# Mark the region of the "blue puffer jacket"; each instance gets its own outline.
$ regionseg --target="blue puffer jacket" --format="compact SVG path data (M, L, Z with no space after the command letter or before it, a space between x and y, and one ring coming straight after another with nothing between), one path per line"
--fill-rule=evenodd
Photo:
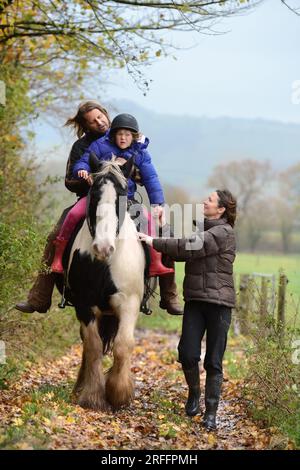
M90 145L88 149L83 155L75 164L73 168L73 174L74 178L78 178L78 171L83 170L90 172L89 160L90 152L93 151L100 160L111 160L113 155L127 159L134 155L136 165L140 171L142 182L145 187L151 204L164 204L164 197L162 188L155 169L151 161L151 157L149 153L146 149L149 143L149 139L147 137L144 143L134 142L128 149L122 150L120 149L110 141L108 134L95 141ZM130 178L128 181L128 198L133 199L136 188L135 182Z

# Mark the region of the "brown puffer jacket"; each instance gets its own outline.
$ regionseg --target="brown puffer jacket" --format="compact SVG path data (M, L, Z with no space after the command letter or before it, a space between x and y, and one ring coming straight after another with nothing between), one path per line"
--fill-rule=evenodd
M158 251L168 255L173 259L177 261L186 261L185 270L185 275L183 287L184 301L194 300L203 301L219 304L231 307L235 307L235 292L233 278L233 264L235 257L236 246L233 228L227 222L225 218L210 220L204 219L204 231L199 231L189 238L175 239L167 238L153 239L153 247Z

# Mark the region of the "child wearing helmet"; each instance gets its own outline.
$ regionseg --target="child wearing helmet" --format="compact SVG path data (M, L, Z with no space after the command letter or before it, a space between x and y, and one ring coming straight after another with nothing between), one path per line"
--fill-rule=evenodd
M164 194L156 171L151 161L151 157L147 149L150 140L146 137L143 142L140 139L139 128L137 120L131 114L120 114L113 119L110 130L104 137L94 141L78 162L73 166L73 177L87 179L91 171L89 164L89 158L92 151L101 160L111 160L113 155L117 157L121 157L126 160L134 155L135 159L135 165L139 170L141 177L149 198L150 204L160 207L164 204ZM128 179L128 199L133 200L136 189L136 184L132 179Z

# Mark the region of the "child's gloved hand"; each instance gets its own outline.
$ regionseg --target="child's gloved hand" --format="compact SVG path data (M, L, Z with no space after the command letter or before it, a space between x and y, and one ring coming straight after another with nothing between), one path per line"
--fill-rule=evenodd
M152 246L153 244L153 239L152 237L140 232L137 233L138 238L140 241L144 241L147 245Z

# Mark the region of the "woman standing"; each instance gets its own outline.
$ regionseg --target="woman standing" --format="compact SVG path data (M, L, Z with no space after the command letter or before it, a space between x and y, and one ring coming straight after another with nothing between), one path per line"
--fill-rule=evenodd
M235 237L233 229L236 217L236 200L228 190L215 190L204 202L204 226L202 231L198 230L192 237L179 239L156 239L139 233L139 238L155 248L154 249L168 255L176 261L186 261L183 289L185 304L181 338L178 347L179 357L189 389L188 399L185 406L186 412L189 416L195 416L199 411L200 386L199 373L199 363L201 355L201 341L206 331L206 352L204 362L204 367L206 371L204 425L209 430L216 429L216 414L219 402L223 378L222 363L227 341L227 335L231 320L231 310L235 305L235 292L233 280L233 266L236 248Z

